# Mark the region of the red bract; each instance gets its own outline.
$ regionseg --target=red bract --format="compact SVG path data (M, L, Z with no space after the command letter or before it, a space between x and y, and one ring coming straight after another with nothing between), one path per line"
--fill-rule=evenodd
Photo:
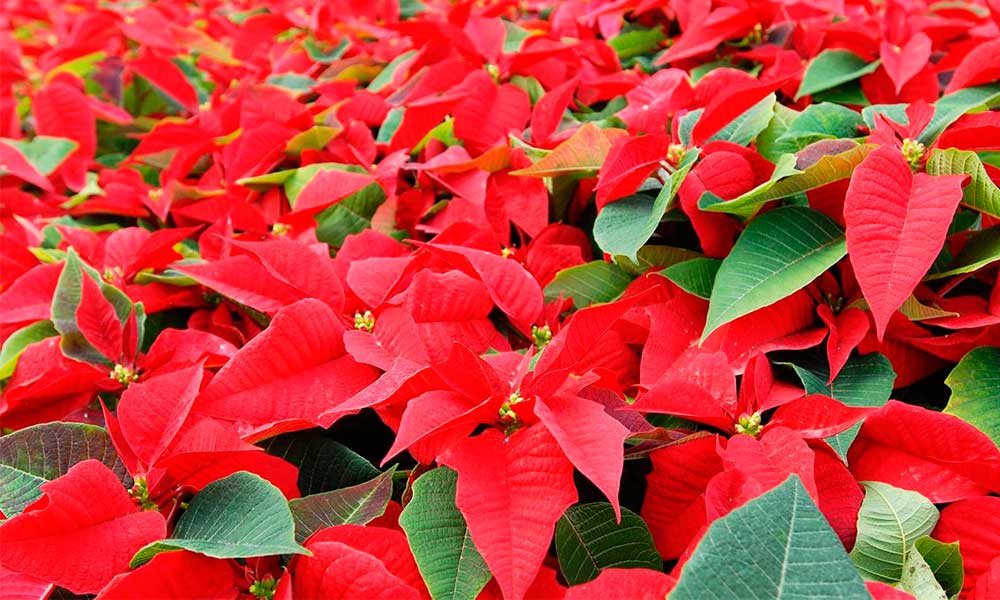
M992 598L999 588L1000 432L995 416L1000 387L1000 3L680 0L373 1L229 0L177 3L7 2L0 30L0 595L21 598L90 594L105 598L537 598L859 596Z

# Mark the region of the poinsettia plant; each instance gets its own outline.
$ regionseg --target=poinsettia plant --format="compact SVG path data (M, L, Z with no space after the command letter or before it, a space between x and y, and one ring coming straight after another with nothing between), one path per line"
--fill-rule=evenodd
M998 598L1000 590L1000 4L995 0L813 0L459 0L206 0L184 3L40 0L6 5L0 23L0 592L3 598L484 599L699 598Z

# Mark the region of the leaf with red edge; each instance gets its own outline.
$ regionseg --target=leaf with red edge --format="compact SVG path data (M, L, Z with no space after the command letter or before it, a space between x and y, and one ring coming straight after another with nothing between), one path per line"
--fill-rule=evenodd
M607 568L602 570L597 578L587 583L571 587L566 593L565 600L591 600L597 598L628 598L632 600L664 600L677 582L675 578L662 572L644 569Z
M149 52L143 52L140 57L132 60L127 63L129 70L145 78L169 98L191 113L197 113L199 104L197 94L194 88L177 65L168 59L158 57Z
M905 84L919 73L927 64L931 56L932 40L925 34L921 32L912 36L902 48L887 42L883 42L880 47L880 57L884 68L895 86L897 96Z
M53 191L52 183L32 165L20 150L4 141L0 141L0 177L10 174L19 178L46 191Z
M616 138L626 135L626 131L619 129L603 129L589 121L579 128L570 138L563 142L543 158L529 167L510 172L514 176L548 177L570 174L581 174L585 176L595 173L601 168Z
M851 446L848 456L851 471L858 480L879 481L920 493L935 503L955 501L1000 491L1000 451L986 435L954 416L890 400L883 408L868 415L857 438Z
M139 548L166 535L166 522L158 512L142 512L129 495L113 471L97 460L86 460L72 467L64 476L41 485L43 497L27 508L26 512L0 525L0 558L7 568L29 573L79 594L98 592L116 575L127 570L130 558Z
M342 339L345 329L337 316L326 304L314 299L305 299L288 306L277 313L267 329L244 346L219 372L196 401L195 410L218 418L236 422L256 439L262 439L275 426L301 429L318 423L319 416L352 396L377 378L377 370L358 363L346 353Z
M136 598L151 600L193 600L212 598L217 600L236 599L240 594L234 572L228 561L209 557L184 550L159 553L148 563L131 572L118 575L98 595L99 600L128 600Z
M557 395L537 400L534 409L536 415L551 433L574 466L603 492L613 506L616 518L621 519L621 510L618 495L624 460L623 442L629 435L629 429L605 411L600 404L575 396Z
M829 437L849 428L862 419L874 409L867 407L856 407L848 406L842 402L821 394L814 394L797 399L779 407L768 423L767 427L780 426L794 430L802 437L808 439L816 439Z
M992 496L982 496L954 502L941 511L940 518L932 534L932 538L945 542L959 542L965 573L963 588L965 593L977 586L977 580L983 577L1000 555L1000 498Z
M81 278L81 288L80 303L76 311L76 322L80 332L89 343L109 361L117 362L123 353L123 329L114 307L104 296L99 285L90 277L84 274Z
M459 472L456 503L465 518L474 543L499 583L507 600L522 600L546 556L556 523L563 513L578 498L573 483L573 466L563 454L553 436L543 426L535 425L516 433L506 440L501 432L491 429L476 437L469 438L442 457L441 462Z
M857 279L873 314L879 339L883 339L890 316L900 307L932 265L939 249L943 246L953 214L962 198L964 175L930 176L923 173L913 174L907 161L898 149L886 145L869 154L853 172L844 207L847 247Z

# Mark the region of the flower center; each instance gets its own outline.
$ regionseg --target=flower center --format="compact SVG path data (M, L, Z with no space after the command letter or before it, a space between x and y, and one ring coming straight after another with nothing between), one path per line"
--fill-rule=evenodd
M355 329L370 332L373 330L375 323L375 318L370 310L366 310L364 313L356 312L354 316L354 325Z
M257 580L250 586L249 591L253 596L260 599L269 600L273 599L276 590L277 582L272 576L268 575L261 580Z
M109 374L109 378L118 382L123 386L128 387L130 383L137 381L139 377L139 374L131 368L119 363L117 363Z
M531 331L534 345L538 351L542 350L551 340L553 336L551 329L547 324L540 327L533 325Z
M761 421L761 416L760 412L754 412L752 415L742 414L735 426L735 431L740 434L749 435L755 437L760 434L763 428Z
M923 158L926 152L926 146L922 143L918 141L907 138L903 140L902 149L903 156L910 164L913 169L918 169Z

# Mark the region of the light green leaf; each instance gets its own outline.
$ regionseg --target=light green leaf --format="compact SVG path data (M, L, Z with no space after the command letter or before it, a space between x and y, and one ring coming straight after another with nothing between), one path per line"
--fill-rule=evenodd
M794 153L798 148L793 144L781 138L801 113L785 106L778 102L774 108L774 114L767 127L756 137L756 150L770 162L776 163L783 154Z
M970 112L995 105L1000 99L1000 84L994 84L981 86L965 88L942 97L934 104L935 112L930 122L920 135L917 140L927 145L931 143L950 125L963 115Z
M31 164L43 175L50 175L80 146L77 142L66 138L45 136L37 136L30 141L16 140L4 140L9 144L18 148Z
M183 549L217 558L244 558L286 554L310 554L295 542L295 527L290 509L282 493L270 483L257 475L243 470L205 486L191 501L189 507L179 519L171 537L148 545L138 551L131 560L130 567L135 568L147 562L160 552Z
M335 525L350 524L364 525L383 514L392 495L392 477L395 471L394 467L369 481L353 486L294 499L288 502L295 524L295 538L300 544L318 530Z
M723 261L716 259L700 257L673 265L662 271L663 275L687 292L704 299L710 298L716 275Z
M544 289L545 300L553 300L561 296L565 298L572 297L576 308L583 308L595 303L609 302L617 298L631 282L633 278L616 265L599 260L561 270Z
M3 343L0 353L0 380L10 377L15 370L19 357L27 346L47 338L59 335L49 320L44 320L26 326L11 334Z
M299 156L304 149L321 150L338 134L340 130L334 127L318 125L301 132L290 139L287 143L285 149L285 153L295 156Z
M729 256L724 259L717 274L712 292L707 320L702 339L722 325L786 297L804 287L846 255L846 245L842 229L826 215L805 207L787 206L769 212L752 221L742 233Z
M929 175L937 175L967 174L971 176L971 180L963 189L963 197L962 204L996 218L1000 218L1000 189L988 175L982 162L975 152L951 148L947 150L933 149L926 163L926 170Z
M809 63L795 98L797 100L804 96L832 88L874 72L879 67L879 60L868 64L860 57L846 50L824 50Z
M894 583L899 582L903 574L904 556L917 538L929 534L939 518L938 510L927 498L916 492L900 489L881 482L863 482L866 492L858 517L857 526L857 539L850 556L859 570L866 579Z
M914 547L922 556L933 573L935 578L949 597L956 597L963 587L964 577L964 562L960 550L960 542L945 543L934 539L928 536L924 536L915 540Z
M755 188L727 202L711 193L705 193L699 201L699 208L706 211L727 213L746 219L757 213L765 203L816 188L837 181L851 177L854 169L876 146L870 145L858 145L841 153L823 155L811 165L802 169L796 169L797 158L793 155L787 154L780 157L772 177Z
M1000 261L1000 226L994 226L976 234L967 242L961 251L948 266L947 270L929 274L924 277L925 282L961 274L973 272L993 263Z
M698 252L684 248L656 245L645 245L637 253L637 260L633 260L625 256L619 255L614 255L614 262L630 275L639 275L654 267L668 267L674 264L701 256Z
M110 437L104 429L94 425L78 423L51 422L29 427L0 437L0 510L9 518L18 514L41 496L40 486L67 473L72 466L86 459L96 459L112 470L126 486L132 486L132 481L125 466L116 452Z
M963 357L944 381L951 389L951 396L943 412L954 415L969 423L990 437L996 445L1000 445L1000 348L988 347L981 347L972 350Z
M474 600L492 576L484 560L476 548L463 516L455 504L457 473L445 467L440 467L422 475L413 483L413 496L400 515L399 523L406 534L410 548L422 577L433 599Z
M624 32L609 40L608 44L617 52L619 59L625 60L648 53L658 48L660 42L667 37L660 26L650 29L636 29Z
M668 210L683 180L694 164L692 160L688 161L668 178L654 199L644 194L636 194L613 202L603 207L594 222L594 238L600 248L608 254L625 256L633 261L638 261L637 252L652 236L664 215Z
M670 596L671 600L781 600L797 598L871 599L864 584L848 558L842 544L797 477L793 474L781 485L714 521L683 567L677 584Z
M593 580L604 568L644 568L658 570L662 569L662 562L646 523L635 513L625 508L621 508L621 522L617 524L614 510L609 503L600 502L571 506L556 524L555 543L561 571L570 585L577 585Z
M911 594L918 600L947 600L947 596L939 583L935 578L932 570L916 547L911 546L906 552L903 565L902 574L898 588Z

